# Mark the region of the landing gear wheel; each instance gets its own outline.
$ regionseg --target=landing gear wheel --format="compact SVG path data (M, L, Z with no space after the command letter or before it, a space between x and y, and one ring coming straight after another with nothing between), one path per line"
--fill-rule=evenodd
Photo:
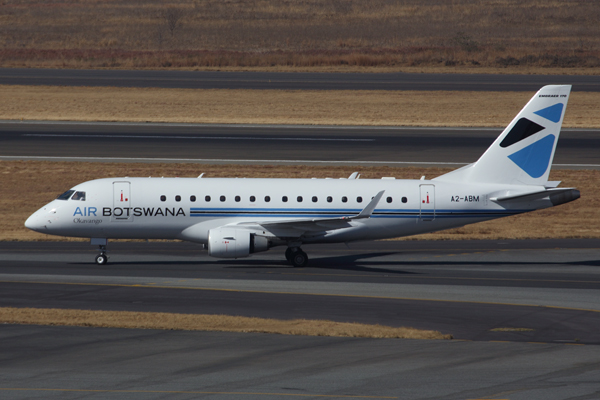
M98 265L104 265L107 263L108 259L109 258L105 255L107 254L100 254L96 256L95 261Z
M291 260L290 260L294 268L302 268L306 266L308 262L308 258L306 253L301 250L300 250L293 252L291 256Z

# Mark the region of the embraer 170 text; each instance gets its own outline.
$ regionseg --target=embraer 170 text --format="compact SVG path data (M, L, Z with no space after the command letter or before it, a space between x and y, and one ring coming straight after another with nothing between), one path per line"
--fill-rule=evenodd
M93 180L77 185L37 211L27 219L24 226L38 232L56 235L91 238L91 244L101 247L95 261L101 265L107 263L106 248L108 239L178 239L205 244L210 256L221 258L237 258L264 251L276 246L287 246L285 257L295 267L306 266L308 258L300 246L307 243L333 243L390 238L442 230L559 205L579 198L579 191L573 188L557 188L559 182L549 182L548 178L571 88L571 85L542 87L482 156L474 163L431 180L360 179L356 172L347 179L286 179L190 178L113 178Z

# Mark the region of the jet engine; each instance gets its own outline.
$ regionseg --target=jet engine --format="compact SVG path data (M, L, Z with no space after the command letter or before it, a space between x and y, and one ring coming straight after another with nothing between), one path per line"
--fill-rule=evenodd
M268 250L271 245L269 241L266 237L256 235L248 230L236 228L225 227L222 227L209 230L208 239L208 254L213 257L220 258L237 258L246 257L250 254Z

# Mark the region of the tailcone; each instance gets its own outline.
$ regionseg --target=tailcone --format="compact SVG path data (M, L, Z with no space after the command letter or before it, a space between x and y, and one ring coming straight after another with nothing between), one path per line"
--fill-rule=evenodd
M566 192L560 193L553 195L550 196L550 201L552 202L553 206L557 206L563 204L576 200L580 198L580 191L576 189L572 189L572 190Z

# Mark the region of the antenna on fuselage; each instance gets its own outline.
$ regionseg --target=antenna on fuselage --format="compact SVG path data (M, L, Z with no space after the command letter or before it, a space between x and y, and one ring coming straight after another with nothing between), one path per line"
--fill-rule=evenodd
M203 177L205 173L201 173L198 177L198 179Z
M349 177L348 179L350 180L353 179L358 179L360 178L360 174L357 172L353 172Z

